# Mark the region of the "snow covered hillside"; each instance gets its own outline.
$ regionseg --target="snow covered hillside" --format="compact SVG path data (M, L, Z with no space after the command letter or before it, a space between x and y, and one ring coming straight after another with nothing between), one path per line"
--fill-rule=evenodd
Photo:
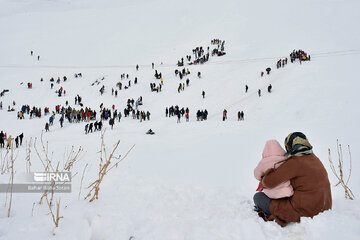
M359 132L359 86L358 75L360 48L359 12L360 2L356 0L252 1L227 0L223 1L189 0L179 1L147 0L0 0L0 92L8 89L0 99L3 107L0 111L0 130L14 137L24 132L24 144L15 150L15 182L27 169L27 144L37 138L37 149L42 153L40 139L42 132L54 162L59 161L62 168L73 145L75 150L82 146L83 150L72 171L72 193L54 193L57 199L61 198L59 227L55 228L47 204L39 204L41 193L13 193L11 215L8 219L9 195L0 192L0 239L197 239L357 239L360 234L360 210L358 197L360 193ZM332 187L333 209L282 228L274 222L264 222L253 210L253 196L258 184L253 174L267 140L276 139L282 144L289 133L295 131L305 133L328 172ZM100 104L110 109L114 106L122 115L128 99L144 99L138 110L151 112L150 121L141 121L123 116L119 123L116 119L113 130L105 120L105 143L109 153L117 142L121 140L117 154L124 156L135 143L134 148L120 164L105 176L100 188L99 199L90 203L83 199L89 191L88 186L98 177L101 137L100 131L85 134L85 126L88 122L70 123L65 119L63 128L59 122L61 115L57 114L49 132L43 130L51 115L30 119L27 113L22 121L16 117L23 105L54 111L56 105L65 106L66 101L77 110L82 108L73 101L77 95L81 96L83 105L97 111L97 120L100 119ZM328 159L329 147L336 162L336 139L343 145L346 176L350 167L346 145L350 144L352 157L352 173L349 184L356 200L345 200L344 191L331 171ZM204 50L218 48L210 43L212 39L225 40L225 56L210 56L205 64L187 65L186 56L191 55L194 60L193 48L202 46ZM165 116L165 108L177 105L190 110L190 121ZM311 55L311 61L290 63L289 54L295 49L301 49ZM33 147L30 154L32 172L45 170ZM155 70L162 73L163 83L161 92L151 92L149 83L161 84L154 76ZM209 112L207 121L196 121L196 111L205 109ZM181 80L174 70L189 69L190 73ZM0 148L1 166L9 154L6 149ZM289 62L283 67L276 69L277 60L287 58ZM0 183L7 183L11 174L7 172L0 175ZM179 83L185 84L187 77L191 83L178 93ZM60 97L55 92L62 87L67 93ZM238 111L244 111L244 121L238 121ZM185 62L184 68L176 65L182 57ZM222 121L224 108L228 113L226 121ZM151 128L156 135L144 134ZM272 69L269 75L264 71L268 66ZM120 78L124 73L129 75L129 79ZM75 78L74 73L82 73L82 77ZM104 84L105 90L102 95L99 91ZM121 91L115 85L122 82ZM112 94L112 89L118 90L118 95ZM124 89L130 79L131 87ZM272 84L272 93L266 90ZM51 77L55 80L51 89ZM250 89L245 93L245 84ZM9 113L8 107L15 109Z

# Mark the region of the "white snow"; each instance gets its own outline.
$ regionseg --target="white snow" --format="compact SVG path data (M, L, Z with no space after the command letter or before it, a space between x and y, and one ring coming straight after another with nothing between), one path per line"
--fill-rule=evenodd
M82 199L89 191L85 188L97 177L99 160L100 132L84 135L84 122L71 124L66 121L61 129L58 114L51 129L44 136L55 159L63 163L64 153L72 147L84 147L84 154L71 172L76 175L72 180L72 193L54 194L61 199L61 220L58 228L54 227L47 204L38 205L41 194L14 193L11 214L8 219L5 193L0 194L0 239L163 239L357 239L360 234L360 210L358 196L360 192L358 119L359 85L358 77L360 48L360 31L358 27L360 2L356 0L250 1L227 0L223 1L99 0L0 0L0 90L10 89L0 100L4 104L0 114L0 129L13 136L24 132L25 142L40 136L49 116L33 119L17 120L16 114L24 104L53 110L56 104L64 105L67 99L72 107L76 94L82 96L84 105L98 110L101 103L109 109L113 104L122 112L128 98L143 97L144 105L139 108L151 112L151 121L140 122L129 118L116 122L113 130L105 123L106 130L105 141L109 149L121 139L119 154L124 155L132 145L137 144L129 156L107 175L102 182L98 200L91 203ZM281 144L289 132L300 131L306 134L316 153L327 169L332 187L333 209L282 228L274 222L264 222L253 210L252 198L258 183L253 174L267 139L277 139ZM212 38L225 40L226 56L212 57L203 65L184 66L190 70L190 86L178 94L179 79L174 73L176 61L192 53L192 49L198 46L208 47ZM341 186L335 187L337 180L331 171L328 159L328 147L336 161L336 139L343 143L346 171L349 163L345 145L350 144L353 162L351 179L349 185L356 197L354 201L346 200ZM311 55L311 62L287 64L284 68L276 69L276 61L289 55L293 49L302 49ZM190 122L176 123L176 118L165 118L165 108L173 105L190 108ZM120 79L121 73L129 73L131 81L138 76L138 84L120 92L117 98L111 95L111 90ZM18 155L15 164L16 176L26 171L26 149L24 145L15 151ZM161 93L150 92L149 83L161 83L154 78L151 62L163 75L164 85ZM31 171L44 171L34 149L31 155ZM207 109L210 113L207 121L197 122L195 115L198 109ZM68 80L50 89L49 78L67 76ZM82 197L78 200L82 171L88 163L82 188ZM55 92L61 85L67 92L65 97L58 97ZM245 121L237 122L237 111L245 112ZM260 78L260 72L271 66L272 73ZM228 121L221 121L223 108L228 110ZM15 113L5 111L16 100ZM8 182L9 174L0 175L1 183ZM91 86L94 80L106 77L99 85ZM274 91L269 95L266 89L271 82ZM144 134L150 127L156 134L151 136ZM99 90L104 83L106 92L101 97ZM26 89L27 82L33 82L33 89ZM74 73L83 73L83 78L74 78ZM256 91L260 88L263 95L259 98ZM249 85L249 92L245 94L245 84ZM203 90L207 93L205 99L200 95ZM199 70L203 76L199 79L196 74ZM2 157L7 151L0 149ZM137 63L140 71L134 70Z

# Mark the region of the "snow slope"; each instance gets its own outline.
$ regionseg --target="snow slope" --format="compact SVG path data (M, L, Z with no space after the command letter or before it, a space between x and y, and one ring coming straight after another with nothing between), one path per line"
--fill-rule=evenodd
M62 129L59 124L59 115L44 138L56 160L64 162L64 152L68 152L72 146L84 148L84 153L72 172L77 174L72 180L73 191L69 194L57 194L62 198L60 228L54 228L47 206L37 204L40 194L14 194L11 217L7 219L7 207L3 204L0 209L0 239L131 239L194 239L357 239L360 233L360 217L358 200L345 200L341 187L333 187L333 209L311 219L303 218L300 223L282 228L273 222L264 223L253 210L252 197L257 186L253 171L260 158L266 140L277 139L281 144L289 132L302 131L307 135L316 153L327 169L332 186L337 183L328 163L328 147L336 154L336 138L344 145L350 144L353 162L350 186L356 197L360 190L358 138L360 112L357 107L359 83L357 79L360 33L356 26L360 19L358 12L360 2L353 0L286 1L282 0L248 2L232 0L222 1L146 1L46 0L22 1L0 0L0 89L10 89L1 99L4 110L0 111L0 129L14 136L24 132L26 141L39 137L48 118L17 120L16 113L23 104L52 109L58 104L64 105L66 100L73 106L75 95L80 94L85 105L98 110L101 102L109 109L113 104L122 111L128 98L144 97L144 104L140 109L151 111L151 121L140 122L124 118L111 130L106 122L106 142L109 149L120 139L120 152L123 156L132 145L137 144L126 159L103 180L98 201L90 203L78 198L82 172L87 163L82 190L83 197L87 192L86 187L97 177L99 157L100 132L84 135L84 123L70 124L66 121ZM190 86L178 94L179 78L174 75L177 60L190 54L192 49L198 46L208 47L212 38L225 39L226 56L212 58L204 65L189 66ZM294 63L276 70L276 61L298 47L311 54L311 62ZM176 104L190 109L190 122L177 124L175 118L165 118L165 108ZM111 89L120 79L121 73L129 73L131 81L138 76L138 84L120 92L117 98L111 95ZM163 75L164 84L162 93L150 92L149 83L160 83L153 77L152 62ZM17 174L26 171L26 148L19 147L15 168ZM194 115L198 109L206 109L210 112L208 121L197 122ZM69 80L51 90L49 79L67 75ZM43 171L41 163L33 150L31 171ZM53 91L61 86L67 91L66 97L59 98ZM269 66L273 69L270 75L261 78L259 73ZM245 112L245 121L237 122L237 111ZM16 111L9 113L5 109L16 100ZM221 120L223 108L228 110L228 121ZM144 135L150 127L157 133L152 136ZM1 182L8 182L9 174L0 175ZM274 91L270 94L265 90L271 82ZM98 89L105 84L105 94L101 96ZM90 86L94 81L103 78L100 85ZM33 89L26 89L26 82L33 82ZM83 78L73 78L76 72L82 72ZM348 156L345 152L345 168L348 169ZM262 89L262 96L258 98L257 89ZM201 80L195 75L199 70L202 74ZM249 85L249 92L245 94L245 84ZM203 90L207 93L205 99L200 95ZM2 204L7 197L1 194ZM139 71L134 70L137 63L140 67ZM35 56L30 56L30 50L34 51ZM1 157L7 153L1 150Z

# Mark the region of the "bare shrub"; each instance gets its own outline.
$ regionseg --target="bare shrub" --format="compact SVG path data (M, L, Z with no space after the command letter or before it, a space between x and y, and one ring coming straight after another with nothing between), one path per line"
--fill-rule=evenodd
M73 145L69 153L68 154L67 159L64 165L64 170L69 171L70 171L73 166L77 160L78 161L80 158L80 156L83 151L81 145L77 151L74 151L74 147Z
M26 170L29 174L31 166L31 150L32 142L32 138L30 138L29 143L26 141L26 159L25 157L26 163Z
M1 173L2 175L6 173L9 173L10 169L9 158L9 151L6 151L4 155L3 154L3 149L1 149L0 152L0 165Z
M36 137L33 145L36 153L38 157L41 162L45 172L49 173L50 172L58 173L64 171L71 171L73 168L75 163L78 162L83 151L83 147L79 147L75 152L73 145L69 153L65 151L64 156L66 156L66 161L65 159L63 165L64 166L60 167L60 161L53 161L53 157L54 153L49 154L49 145L46 140L46 144L43 139L43 131L40 138L41 150L38 150L37 145L37 139ZM52 219L56 227L58 228L60 219L64 217L60 215L60 205L61 199L57 200L54 193L55 183L56 182L52 181L50 190L45 190L40 199L39 204L42 204L43 200L45 200L49 208ZM53 208L56 208L56 212L53 211ZM77 175L77 173L72 176L73 177ZM55 199L55 207L53 203Z
M56 199L56 216L54 213L52 207L53 209L53 207L47 196L46 197L47 205L48 205L52 219L55 225L55 227L58 227L59 225L59 220L64 217L62 216L60 216L60 205L61 199L60 197L58 202Z
M78 199L80 199L81 192L83 180L86 168L87 168L88 164L86 164L83 171L82 178L81 179L79 192Z
M10 193L10 197L8 211L8 219L10 216L12 204L12 195L14 179L14 160L15 162L14 156L14 152L13 143L12 141L11 147L10 164L10 178L9 183Z
M91 202L98 198L99 191L100 189L100 185L104 178L107 173L113 169L113 168L118 166L118 164L126 158L135 145L133 145L125 155L123 158L119 154L118 158L115 154L115 153L120 143L120 140L117 141L111 152L109 156L108 157L107 153L104 136L105 134L105 129L103 129L101 133L101 144L99 154L100 152L100 159L98 177L95 181L88 186L88 190L90 188L89 192L85 198L86 199L90 198L89 202ZM112 164L112 160L115 160L115 163Z
M344 170L342 146L337 139L337 146L338 160L338 164L339 174L337 171L331 158L331 152L330 148L328 149L330 166L332 171L338 180L339 182L334 186L338 186L340 183L342 187L343 186L345 193L345 198L348 199L353 200L355 197L348 185L351 176L352 170L352 159L351 154L350 147L351 146L347 145L348 149L350 165L349 168L349 173L347 179L344 175Z

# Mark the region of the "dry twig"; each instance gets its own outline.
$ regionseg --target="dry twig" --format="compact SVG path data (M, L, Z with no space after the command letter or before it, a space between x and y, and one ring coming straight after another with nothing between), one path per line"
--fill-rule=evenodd
M349 174L347 179L348 180L344 181L344 173L343 171L344 167L343 160L342 145L340 145L337 139L337 145L338 161L338 165L339 173L337 173L336 168L335 170L334 164L331 158L331 153L330 148L328 149L329 159L331 169L335 176L338 180L339 182L334 186L338 186L339 184L344 187L345 193L345 198L352 200L355 198L355 197L348 185L352 171L352 159L351 154L350 147L348 144L348 148L350 160Z
M90 197L91 197L89 201L91 202L96 199L98 199L99 189L100 191L100 185L104 178L107 173L115 167L117 167L119 163L120 162L126 158L135 145L134 144L122 159L121 156L115 156L115 153L120 143L119 139L113 148L108 158L106 151L105 140L104 141L105 130L102 130L101 135L101 145L99 153L100 153L100 159L99 168L98 179L97 179L87 187L91 189L85 198L86 199ZM118 160L116 162L112 164L111 161L114 159Z

